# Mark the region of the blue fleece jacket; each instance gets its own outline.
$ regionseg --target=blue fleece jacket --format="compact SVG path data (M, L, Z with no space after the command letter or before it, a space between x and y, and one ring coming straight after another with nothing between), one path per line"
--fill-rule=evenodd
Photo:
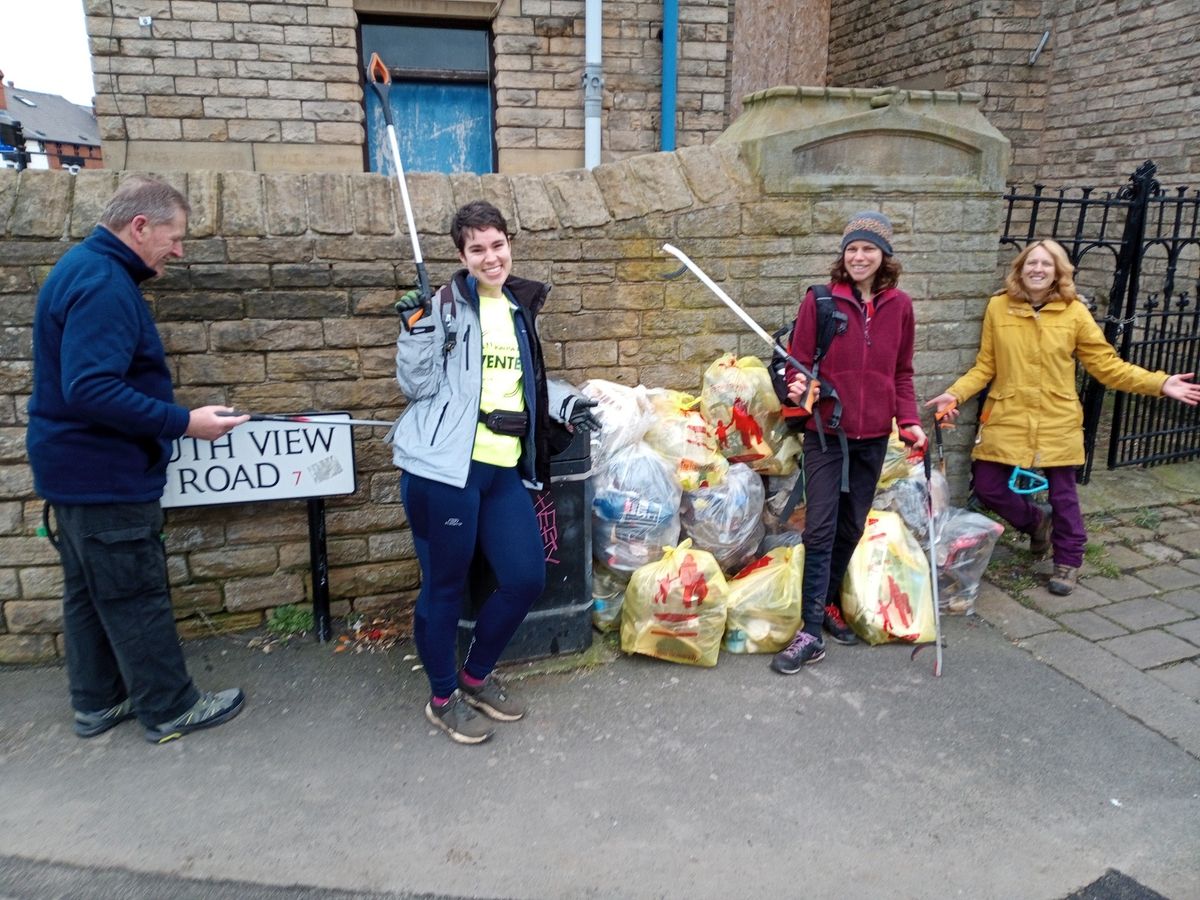
M189 410L176 404L162 341L138 284L156 274L124 242L99 225L85 241L66 253L54 267L39 294L33 334L34 384L28 407L27 449L37 493L50 502L79 505L144 502L161 499L172 440L184 435L189 421Z

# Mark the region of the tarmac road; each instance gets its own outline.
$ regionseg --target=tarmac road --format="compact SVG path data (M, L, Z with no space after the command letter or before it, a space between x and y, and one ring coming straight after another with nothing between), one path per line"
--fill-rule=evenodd
M429 896L517 898L899 897L1062 898L1114 868L1175 900L1200 897L1200 765L1187 753L1024 652L980 620L948 619L945 676L933 679L931 649L910 660L907 646L831 647L825 661L789 678L768 671L766 657L723 655L716 669L699 669L630 656L584 670L526 676L518 685L534 709L524 722L497 726L496 739L480 747L459 747L431 729L421 713L426 687L404 644L387 653L338 653L305 641L266 655L237 638L216 638L184 645L201 688L245 687L248 706L233 722L161 747L147 744L135 722L86 742L71 734L64 671L54 667L0 670L0 883L0 897L94 896L81 886L118 885L108 897L272 897Z

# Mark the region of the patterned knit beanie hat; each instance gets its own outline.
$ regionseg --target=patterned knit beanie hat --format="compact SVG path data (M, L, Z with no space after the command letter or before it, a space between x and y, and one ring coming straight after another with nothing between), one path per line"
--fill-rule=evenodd
M860 240L869 242L880 248L885 255L890 256L894 254L891 244L893 229L890 220L880 212L867 210L856 213L845 227L841 247L843 252L851 242Z

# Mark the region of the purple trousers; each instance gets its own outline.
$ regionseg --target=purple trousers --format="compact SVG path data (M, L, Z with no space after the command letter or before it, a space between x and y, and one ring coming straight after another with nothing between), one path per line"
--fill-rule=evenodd
M1072 466L1044 467L1043 472L1049 484L1049 499L1052 510L1052 525L1051 538L1054 564L1076 568L1082 565L1086 543L1086 532L1076 487L1076 467ZM1041 510L1025 495L1014 493L1007 485L1014 466L990 461L975 460L973 464L973 488L978 499L1019 531L1031 535L1041 520Z

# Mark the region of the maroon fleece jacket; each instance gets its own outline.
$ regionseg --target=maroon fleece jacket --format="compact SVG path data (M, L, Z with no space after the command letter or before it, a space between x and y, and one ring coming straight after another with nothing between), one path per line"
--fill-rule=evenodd
M850 284L831 284L830 288L839 309L848 316L845 333L836 335L819 367L818 378L825 385L832 384L839 394L843 405L841 423L848 439L881 437L891 432L893 417L902 427L920 423L913 381L913 353L915 322L911 297L896 288L885 290L873 298L874 311L869 322L863 304L856 298ZM810 290L800 305L789 351L796 360L811 368L816 342L816 301ZM833 433L829 425L834 408L833 401L825 397L818 405L826 432ZM806 428L815 431L815 420L809 419ZM794 370L789 367L787 375L790 383Z

